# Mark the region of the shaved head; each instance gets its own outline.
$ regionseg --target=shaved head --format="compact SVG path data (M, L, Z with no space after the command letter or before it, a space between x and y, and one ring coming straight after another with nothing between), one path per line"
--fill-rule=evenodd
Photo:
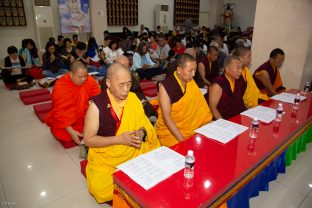
M123 65L119 63L114 63L109 66L107 73L106 86L107 86L114 97L118 102L126 99L130 90L130 88L132 83L130 71Z
M130 74L129 70L122 64L120 63L114 63L110 65L107 71L107 78L109 79L113 79L113 77L117 74L122 73L120 72L125 72Z
M192 56L196 59L196 50L193 48L189 48L185 49L184 53L186 53Z
M70 66L70 70L69 74L72 81L75 85L83 85L87 79L88 72L87 67L85 64L80 61L73 61Z
M87 70L87 66L82 62L78 60L79 61L73 61L70 65L70 70L73 74L74 73L78 70L81 69Z
M117 63L124 65L128 70L129 66L129 60L126 56L122 55L118 55L116 59L116 63Z

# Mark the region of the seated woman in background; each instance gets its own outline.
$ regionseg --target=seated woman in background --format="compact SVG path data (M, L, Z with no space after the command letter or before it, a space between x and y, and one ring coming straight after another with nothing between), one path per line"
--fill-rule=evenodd
M149 48L153 50L153 51L157 51L156 50L158 47L158 45L155 39L155 37L152 33L150 36L149 34Z
M92 58L97 54L96 51L98 47L97 42L96 44L96 39L93 37L91 37L88 41L87 52L85 53L89 56L88 57Z
M88 71L88 73L93 73L98 71L96 67L92 65L89 64L91 64L91 60L89 56L86 53L86 44L84 42L80 42L80 40L76 45L76 52L74 56L75 58L75 60L83 62L87 67Z
M178 37L175 41L175 47L173 49L176 53L177 55L181 55L183 54L185 50L185 46L181 43L181 39L179 38Z
M64 47L61 53L62 63L62 68L67 69L68 71L71 62L73 62L75 60L76 48L72 46L72 42L71 39L67 38L65 38L63 42Z
M5 67L9 67L7 68L2 70L2 72L3 80L6 85L11 84L15 84L20 80L26 81L29 82L31 81L31 78L27 76L26 75L26 69L21 69L21 67L25 67L26 66L25 62L21 56L18 56L18 50L15 46L11 46L7 48L7 53L9 54L5 59Z
M40 65L41 62L39 58L38 51L38 50L35 43L32 39L28 39L29 43L28 45L29 45L28 49L29 49L31 55L32 65L36 65L36 66Z
M67 70L65 69L61 69L62 64L61 59L61 57L55 54L55 43L53 42L48 42L45 49L46 51L43 56L43 63L42 67L43 69L42 73L44 77L50 77L57 78L57 77L66 73L67 73Z
M22 46L19 51L18 54L21 58L22 57L26 65L31 65L32 63L31 52L30 54L29 48L31 48L31 46L29 40L30 39L23 39L22 42Z
M118 55L123 55L124 52L123 51L120 47L119 49L119 44L117 40L112 40L109 45L109 46L104 48L103 51L105 55L107 62L107 64L111 64L114 63Z
M138 47L138 49L136 53L134 54L133 59L132 71L136 71L141 79L145 79L144 78L148 79L152 79L152 77L157 75L161 74L161 71L159 67L159 64L153 62L147 50L148 48L148 43L144 41L141 41Z

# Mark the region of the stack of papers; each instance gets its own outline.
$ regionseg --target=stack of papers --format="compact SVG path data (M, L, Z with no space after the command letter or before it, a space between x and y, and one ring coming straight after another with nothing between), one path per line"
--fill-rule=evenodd
M222 119L218 119L220 120L215 121L195 130L195 132L203 135L207 137L220 142L224 144L228 142L234 138L248 129L247 127Z
M294 101L296 94L294 94L283 92L285 93L278 94L272 97L271 98L275 100L279 100L280 101L289 103L293 104L294 102ZM300 96L301 101L306 99L306 97L304 96Z
M256 117L261 121L265 123L269 123L275 119L276 115L276 110L274 109L262 106L259 106L252 108L241 113L241 115L248 116L246 117L254 118Z
M117 168L122 171L138 184L147 190L154 186L185 167L185 157L178 153L164 146L145 154L139 156L118 166Z

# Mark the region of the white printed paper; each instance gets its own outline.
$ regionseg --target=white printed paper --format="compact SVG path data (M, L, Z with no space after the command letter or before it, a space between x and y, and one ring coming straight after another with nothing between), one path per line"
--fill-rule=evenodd
M259 106L252 108L245 111L240 114L248 117L253 118L257 117L260 121L267 123L269 123L275 119L276 115L276 110L274 109L262 106Z
M238 124L222 119L218 119L218 120L208 124L200 128L195 130L195 132L203 135L207 137L225 144L234 138L248 129L247 127Z
M122 171L126 174L133 180L141 186L146 190L147 190L169 177L184 168L185 164L185 157L167 147L164 146L157 149L137 157L118 166L117 168Z
M272 97L271 98L271 99L278 100L284 102L290 103L293 104L294 102L294 100L296 96L296 94L293 94L284 92L284 93L279 94L275 95ZM301 101L305 100L307 98L304 96L300 96Z

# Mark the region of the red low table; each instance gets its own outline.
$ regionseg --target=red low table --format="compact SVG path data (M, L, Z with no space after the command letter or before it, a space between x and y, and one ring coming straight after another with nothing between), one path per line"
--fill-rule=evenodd
M148 190L144 189L121 171L117 171L114 175L115 187L115 192L119 193L129 204L144 207L218 207L230 198L272 161L277 157L309 127L311 126L312 120L312 94L310 93L305 101L301 102L299 111L295 117L291 115L292 109L292 104L284 103L284 110L286 113L283 117L283 122L278 126L274 125L274 121L269 124L260 123L259 134L254 147L250 149L249 129L226 144L223 144L200 135L194 135L189 139L170 148L185 156L188 150L193 150L196 160L193 186L186 186L182 170ZM252 118L238 115L229 120L231 121L249 127ZM275 109L280 101L270 100L262 104ZM290 90L291 94L297 92L296 90Z

